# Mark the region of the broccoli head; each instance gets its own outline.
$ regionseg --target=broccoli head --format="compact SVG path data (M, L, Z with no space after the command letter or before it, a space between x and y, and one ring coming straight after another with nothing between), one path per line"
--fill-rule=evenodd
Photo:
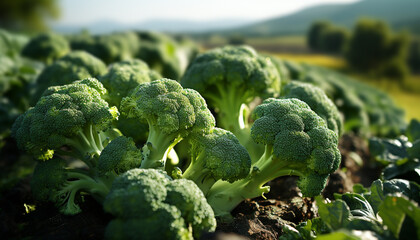
M140 235L146 239L189 239L198 238L202 232L215 231L216 223L213 212L200 189L191 181L186 179L172 180L164 171L152 169L132 169L116 178L107 197L104 202L104 210L117 218L112 220L107 227L105 235L106 239L137 239Z
M34 107L28 110L17 118L12 128L12 135L16 140L20 148L25 150L37 157L38 159L47 160L53 157L55 153L62 155L72 156L82 160L87 160L86 162L89 166L89 160L86 159L87 156L98 156L103 148L103 144L113 135L107 133L110 129L111 124L119 115L118 110L114 107L109 107L108 104L102 97L106 92L101 83L97 80L93 78L88 78L67 85L48 88ZM63 150L63 146L69 147L71 151Z
M138 149L132 139L124 136L119 136L113 140L104 148L99 157L97 167L100 173L106 173L113 172L118 175L125 172L129 170L140 166L141 160L142 155L140 149Z
M236 137L230 132L216 127L211 133L203 135L201 134L194 134L189 137L189 141L191 145L191 163L181 177L188 179L193 180L205 194L217 180L232 182L246 177L250 171L251 161L250 157L246 149L241 145Z
M295 81L288 84L282 89L281 96L283 98L296 98L303 101L308 104L310 108L322 118L324 119L327 124L328 128L332 130L339 136L340 136L343 130L343 125L340 113L337 108L334 104L321 89L310 84L298 82Z
M211 131L215 125L215 121L204 100L198 92L190 89L183 89L180 84L173 80L167 79L162 79L142 84L135 88L131 95L123 99L121 103L121 110L124 115L129 118L134 118L140 121L149 123L149 133L147 142L143 148L143 157L141 165L144 168L155 168L164 167L167 154L176 144L191 133L205 134Z
M99 78L101 82L108 91L104 98L113 106L119 106L122 98L128 96L129 94L137 85L159 79L161 78L160 74L154 71L149 69L148 65L142 61L137 59L113 63L115 64L110 65L108 72L104 75Z
M70 46L67 40L63 36L53 33L43 33L33 38L26 44L22 50L21 54L26 57L42 61L47 64L51 64L55 60L61 57L70 52Z
M59 59L52 64L45 68L37 78L35 88L35 92L32 101L34 105L46 89L51 86L56 86L68 84L74 81L86 78L93 77L97 77L104 74L107 70L106 71L106 66L102 61L86 52L80 51L74 51L70 53Z
M280 79L276 68L269 58L260 56L251 47L245 46L226 46L228 47L218 48L204 53L195 58L189 66L181 80L181 84L185 87L197 90L209 103L217 112L217 121L219 126L232 132L238 137L242 144L246 144L241 139L239 133L247 124L244 118L242 106L248 104L257 97L267 98L274 95L280 91Z
M252 137L256 143L265 144L265 151L259 160L253 163L251 173L245 178L232 183L218 181L210 190L208 194L208 200L217 215L229 214L232 209L244 199L257 197L269 191L269 187L263 187L264 184L280 176L293 175L299 176L298 186L304 196L315 196L321 193L326 183L327 177L339 167L341 156L337 147L338 138L334 131L328 129L324 120L311 110L307 104L297 99L276 99L272 98L266 100L256 108L254 113L256 119L251 130Z

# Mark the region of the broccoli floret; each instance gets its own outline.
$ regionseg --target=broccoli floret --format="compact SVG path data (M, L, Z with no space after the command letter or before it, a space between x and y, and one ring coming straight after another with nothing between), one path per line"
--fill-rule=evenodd
M66 164L64 160L58 158L54 158L48 161L38 163L34 171L31 181L31 189L35 199L41 201L50 201L54 203L61 213L68 215L73 215L81 212L80 206L77 202L77 195L81 190L89 193L99 201L102 201L109 192L109 186L106 184L108 181L103 182L102 180L92 178L87 171L71 169L66 169Z
M90 160L93 155L98 156L104 147L104 143L109 142L109 138L114 138L114 134L109 133L111 124L119 115L118 110L114 107L109 107L107 102L101 98L106 91L99 81L93 78L88 78L67 85L48 88L36 105L17 118L12 128L12 135L17 141L18 146L22 149L27 151L39 159L46 160L52 158L55 153L62 156L72 156L84 161L89 166L91 165ZM63 149L62 146L67 146L70 151Z
M67 40L63 36L53 33L43 33L31 39L25 46L22 50L21 54L26 57L42 61L47 64L51 64L55 60L61 57L70 52L70 46Z
M118 175L125 172L129 170L140 166L141 160L142 155L140 149L138 149L132 139L124 136L119 136L113 140L104 148L99 157L97 167L100 173L105 174L103 173L113 172Z
M104 98L113 106L119 106L122 98L128 96L130 93L137 85L159 79L161 78L160 74L154 71L149 69L148 65L140 60L137 59L133 60L129 60L115 63L110 66L108 71L109 72L99 78L101 82L108 91Z
M320 194L325 186L328 176L339 167L341 156L337 147L338 141L337 136L332 130L328 129L324 120L311 110L307 104L297 99L276 99L272 98L266 100L255 109L255 121L251 130L252 137L256 143L265 144L265 151L261 158L253 164L251 173L245 178L232 183L221 181L216 182L207 195L209 204L213 207L216 215L223 215L227 214L244 199L257 197L269 191L269 187L262 186L269 181L281 176L294 175L299 176L298 186L304 196L314 196Z
M34 95L32 99L32 103L35 104L41 96L46 89L51 86L56 86L68 84L72 83L73 81L91 77L97 77L106 73L106 65L102 61L97 58L86 52L80 51L74 51L70 53L59 59L52 64L45 68L37 78L36 83L34 87L35 91Z
M236 137L230 132L219 128L215 128L212 133L203 135L199 134L195 134L189 137L189 139L191 146L191 162L186 170L181 177L188 179L193 180L205 195L217 180L222 180L232 182L243 178L247 176L250 170L251 160L249 155L245 148L241 145Z
M334 104L321 89L310 84L297 82L292 82L284 86L282 90L281 95L282 98L296 98L303 101L308 104L310 108L322 118L324 119L327 124L328 128L332 130L339 136L340 136L343 130L343 125L342 121L341 116L337 108Z
M178 180L172 180L164 171L152 169L132 169L116 178L109 193L104 202L104 210L118 218L111 221L106 230L105 237L108 239L137 239L140 235L146 239L193 239L193 236L198 239L201 233L215 230L216 224L213 212L199 188L192 181L184 179Z
M210 132L215 125L215 121L204 100L198 92L190 89L183 89L180 84L173 80L167 79L161 79L139 85L132 93L129 97L123 98L121 105L121 110L123 114L129 118L134 118L140 121L147 122L149 126L149 132L147 142L143 148L143 157L141 165L142 168L163 168L165 164L167 154L175 145L192 132L204 134Z

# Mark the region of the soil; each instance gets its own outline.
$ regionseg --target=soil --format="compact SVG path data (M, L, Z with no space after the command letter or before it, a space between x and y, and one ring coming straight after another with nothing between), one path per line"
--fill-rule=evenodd
M92 199L86 195L82 207L82 213L74 216L65 216L61 214L50 204L36 204L36 209L31 211L30 207L35 204L30 191L30 175L20 180L12 187L0 193L0 236L4 239L20 239L24 238L37 239L103 239L104 230L111 217L103 212L101 206ZM265 197L245 201L232 211L232 219L219 223L215 233L204 234L203 239L223 240L228 239L278 239L282 232L282 226L287 225L294 226L299 223L317 216L317 210L314 200L310 198L302 198L301 194L296 185L297 177L283 177L270 182L271 191ZM334 193L342 193L350 191L355 183L360 183L365 186L370 186L371 182L379 177L380 171L371 161L366 142L362 138L351 134L342 136L339 145L342 156L341 169L330 176L330 179L323 193L324 198L333 199ZM1 162L5 158L0 158L0 165L7 170L8 166Z

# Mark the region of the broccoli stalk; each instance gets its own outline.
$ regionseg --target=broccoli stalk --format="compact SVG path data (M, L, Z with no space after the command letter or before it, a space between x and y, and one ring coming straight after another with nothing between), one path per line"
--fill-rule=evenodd
M215 182L221 179L226 181L233 182L239 179L246 177L250 170L251 160L247 151L239 142L237 138L230 132L219 128L215 128L212 133L204 135L198 134L190 136L191 150L191 163L182 175L183 178L191 180L195 182L205 195Z
M249 105L255 98L259 97L263 98L275 96L280 90L280 78L275 66L269 58L259 56L252 47L244 46L227 46L227 47L215 49L200 55L196 58L192 62L181 80L181 84L185 87L194 89L201 93L205 99L209 100L209 105L214 108L217 114L217 120L218 126L227 130L231 131L248 150L253 160L258 158L263 149L255 149L250 139L250 132L248 124L249 110Z
M82 170L70 169L66 169L66 164L64 160L58 158L54 158L47 161L38 163L35 169L31 182L31 186L35 199L42 201L53 201L55 204L63 214L72 215L79 213L81 210L76 199L78 193L82 191L90 194L98 201L102 203L109 191L112 180L105 176L101 177L97 176L93 177L91 172Z
M121 105L121 110L125 117L137 119L143 122L147 122L149 126L149 132L148 139L143 148L143 157L141 165L142 168L155 168L164 169L166 161L167 155L174 146L191 133L197 133L204 134L210 132L214 127L215 121L204 100L197 91L189 89L183 89L180 84L173 80L167 79L161 79L146 83L141 84L133 90L130 96L123 98Z
M325 186L328 176L338 168L341 156L337 147L338 141L337 136L333 131L328 129L324 121L310 109L308 105L298 99L268 99L255 109L256 120L251 130L251 134L254 141L265 145L264 154L253 164L251 173L245 178L232 183L217 181L207 194L208 203L213 207L215 214L220 216L228 214L244 199L258 197L269 191L269 187L263 187L267 182L279 177L292 175L299 176L298 186L304 196L314 196L320 194Z
M144 159L141 164L141 168L163 168L165 165L167 156L169 152L178 143L184 138L176 134L168 134L162 131L156 126L149 124L149 133L148 138L146 143L142 149Z

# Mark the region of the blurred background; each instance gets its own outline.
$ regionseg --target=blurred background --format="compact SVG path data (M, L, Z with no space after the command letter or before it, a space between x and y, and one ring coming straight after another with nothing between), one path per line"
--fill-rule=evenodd
M67 35L106 34L130 30L163 32L178 38L187 36L199 45L201 51L228 44L249 44L260 52L272 54L284 59L313 64L338 70L386 91L406 112L406 119L419 118L420 84L420 0L298 0L290 2L272 0L252 1L223 0L205 1L182 0L176 1L163 0L147 1L126 0L122 1L102 0L17 0L11 1L1 0L0 5L0 28L31 35L44 31L52 31Z

